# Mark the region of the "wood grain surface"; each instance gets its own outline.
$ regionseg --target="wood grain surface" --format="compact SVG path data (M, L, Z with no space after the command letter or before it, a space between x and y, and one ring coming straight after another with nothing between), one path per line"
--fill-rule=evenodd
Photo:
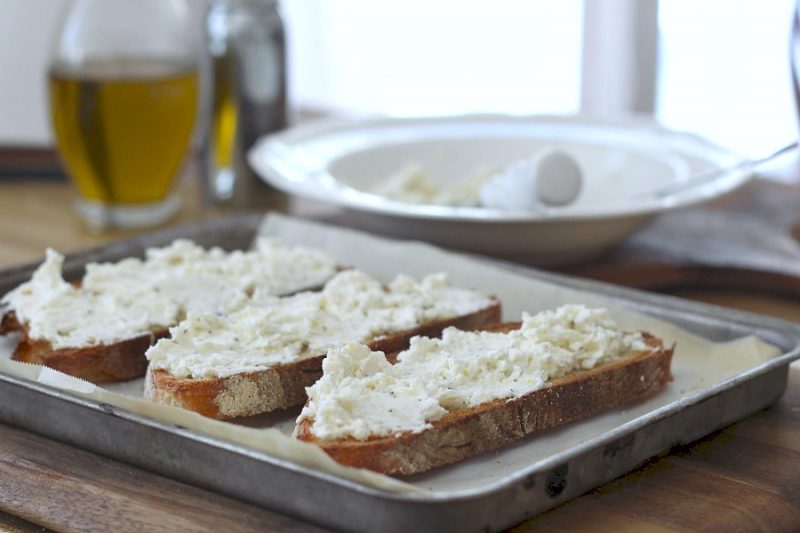
M800 367L791 369L788 392L776 405L696 443L662 455L632 473L516 527L517 531L800 531ZM281 515L196 488L14 428L0 425L0 530L39 531L41 526L64 531L152 531L213 530L312 531L314 527ZM793 255L792 218L798 210L787 190L758 184L735 197L680 219L669 215L625 245L587 266L570 267L572 272L734 307L766 313L800 322L800 302ZM54 246L66 252L131 235L123 232L94 234L84 228L69 208L74 193L60 182L0 182L0 267L41 258L45 246ZM735 212L745 212L754 226L745 231L732 230L722 234L723 243L714 254L697 254L698 229L682 221L701 220L723 226ZM186 205L173 224L223 215L223 210L204 210L195 186L189 181L181 186ZM658 241L670 240L670 247L658 248ZM302 213L313 212L313 208L299 207ZM781 216L763 211L777 208ZM753 242L753 236L763 235L762 242Z
M31 180L17 180L0 183L0 267L42 259L45 247L55 247L65 253L136 235L142 231L111 231L99 233L90 231L78 218L72 207L75 195L72 187L62 182ZM183 206L180 212L168 225L174 225L224 215L224 210L204 210L197 186L189 181L181 184Z
M47 527L65 531L248 531L261 530L312 532L320 529L267 510L162 477L134 467L17 429L0 424L0 505L5 511Z

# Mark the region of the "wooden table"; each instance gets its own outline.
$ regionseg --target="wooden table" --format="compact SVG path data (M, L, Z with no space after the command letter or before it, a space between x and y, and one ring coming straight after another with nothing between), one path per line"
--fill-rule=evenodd
M800 366L790 369L789 390L776 405L693 444L659 456L633 472L517 527L518 531L538 530L641 531L713 530L718 531L800 531ZM251 530L312 531L315 527L281 515L172 480L8 426L0 425L0 527L15 531L39 531L41 526L62 530ZM126 233L93 234L86 231L69 209L72 193L62 182L0 182L0 267L40 258L45 245L69 251L123 237ZM800 322L800 302L764 293L697 286L680 290L680 295L765 313ZM184 185L186 204L176 223L220 215L222 211L204 211L193 186Z

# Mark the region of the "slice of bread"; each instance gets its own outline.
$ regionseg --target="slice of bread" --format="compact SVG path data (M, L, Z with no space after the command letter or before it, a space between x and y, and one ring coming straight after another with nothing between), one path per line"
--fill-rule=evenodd
M148 367L145 383L145 397L154 401L191 410L212 418L225 419L249 416L300 405L306 401L305 388L311 385L321 377L324 354L274 366L263 370L236 374L231 376L208 378L178 378L165 369ZM478 311L449 319L439 320L407 330L386 334L368 343L373 349L388 352L395 352L406 348L410 339L418 335L436 337L446 328L452 326L467 330L484 328L499 321L501 314L501 303L494 299L491 304Z
M418 432L408 431L360 440L353 438L319 439L314 433L314 418L300 416L295 433L297 438L317 444L338 462L387 474L414 474L459 461L505 445L532 433L582 419L619 406L638 401L660 390L671 378L670 367L673 349L664 347L662 341L649 334L641 334L648 348L587 370L577 371L547 382L544 387L512 399L500 398L475 406L450 410L442 417L432 422L428 428ZM520 324L505 324L491 330L505 332L518 328Z
M261 300L306 290L317 290L340 269L332 258L314 250L287 247L276 241L258 240L255 250L227 252L217 248L205 249L185 240L178 240L166 247L148 249L146 260L130 258L114 263L90 263L81 282L67 283L62 276L63 256L51 250L29 281L3 297L2 304L6 308L0 321L0 335L19 331L20 338L12 356L16 360L44 365L77 377L95 382L125 380L144 376L147 365L145 351L157 340L168 335L168 328L181 320L186 313L198 307L226 310L249 301L256 293Z
M89 381L97 383L132 379L144 375L147 364L144 354L148 347L160 338L168 335L168 329L164 328L155 330L150 333L126 339L110 344L99 344L88 347L55 349L47 340L30 338L27 327L19 323L13 311L5 314L0 320L0 335L17 332L20 336L12 356L13 360L46 366L67 374Z

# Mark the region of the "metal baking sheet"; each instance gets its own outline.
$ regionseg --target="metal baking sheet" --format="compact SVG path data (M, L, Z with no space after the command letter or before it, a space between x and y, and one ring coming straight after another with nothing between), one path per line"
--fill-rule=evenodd
M629 308L669 321L717 342L753 334L779 347L783 354L724 382L693 393L657 411L649 412L595 439L568 448L531 464L522 464L515 473L466 490L411 493L389 493L183 428L162 422L23 379L0 374L0 421L8 423L166 475L317 523L347 530L413 531L431 530L440 531L499 530L557 505L625 473L652 456L675 445L691 442L765 407L777 400L786 388L789 362L800 357L800 326L774 319L537 271L512 265L503 266L536 279L607 296ZM231 218L164 231L70 255L64 265L67 277L79 278L87 261L114 260L143 253L145 247L163 245L178 237L187 237L205 245L219 245L229 249L248 247L261 221L260 215ZM28 278L36 264L0 271L0 295Z

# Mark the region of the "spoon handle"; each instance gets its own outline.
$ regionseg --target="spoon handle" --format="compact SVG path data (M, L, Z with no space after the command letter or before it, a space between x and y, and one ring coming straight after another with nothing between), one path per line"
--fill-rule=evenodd
M663 199L706 183L712 181L721 175L738 170L752 169L764 163L768 162L796 149L800 144L797 140L787 145L766 156L756 159L749 159L729 167L713 169L698 173L686 180L663 187L643 194L642 196L653 197L659 199Z

